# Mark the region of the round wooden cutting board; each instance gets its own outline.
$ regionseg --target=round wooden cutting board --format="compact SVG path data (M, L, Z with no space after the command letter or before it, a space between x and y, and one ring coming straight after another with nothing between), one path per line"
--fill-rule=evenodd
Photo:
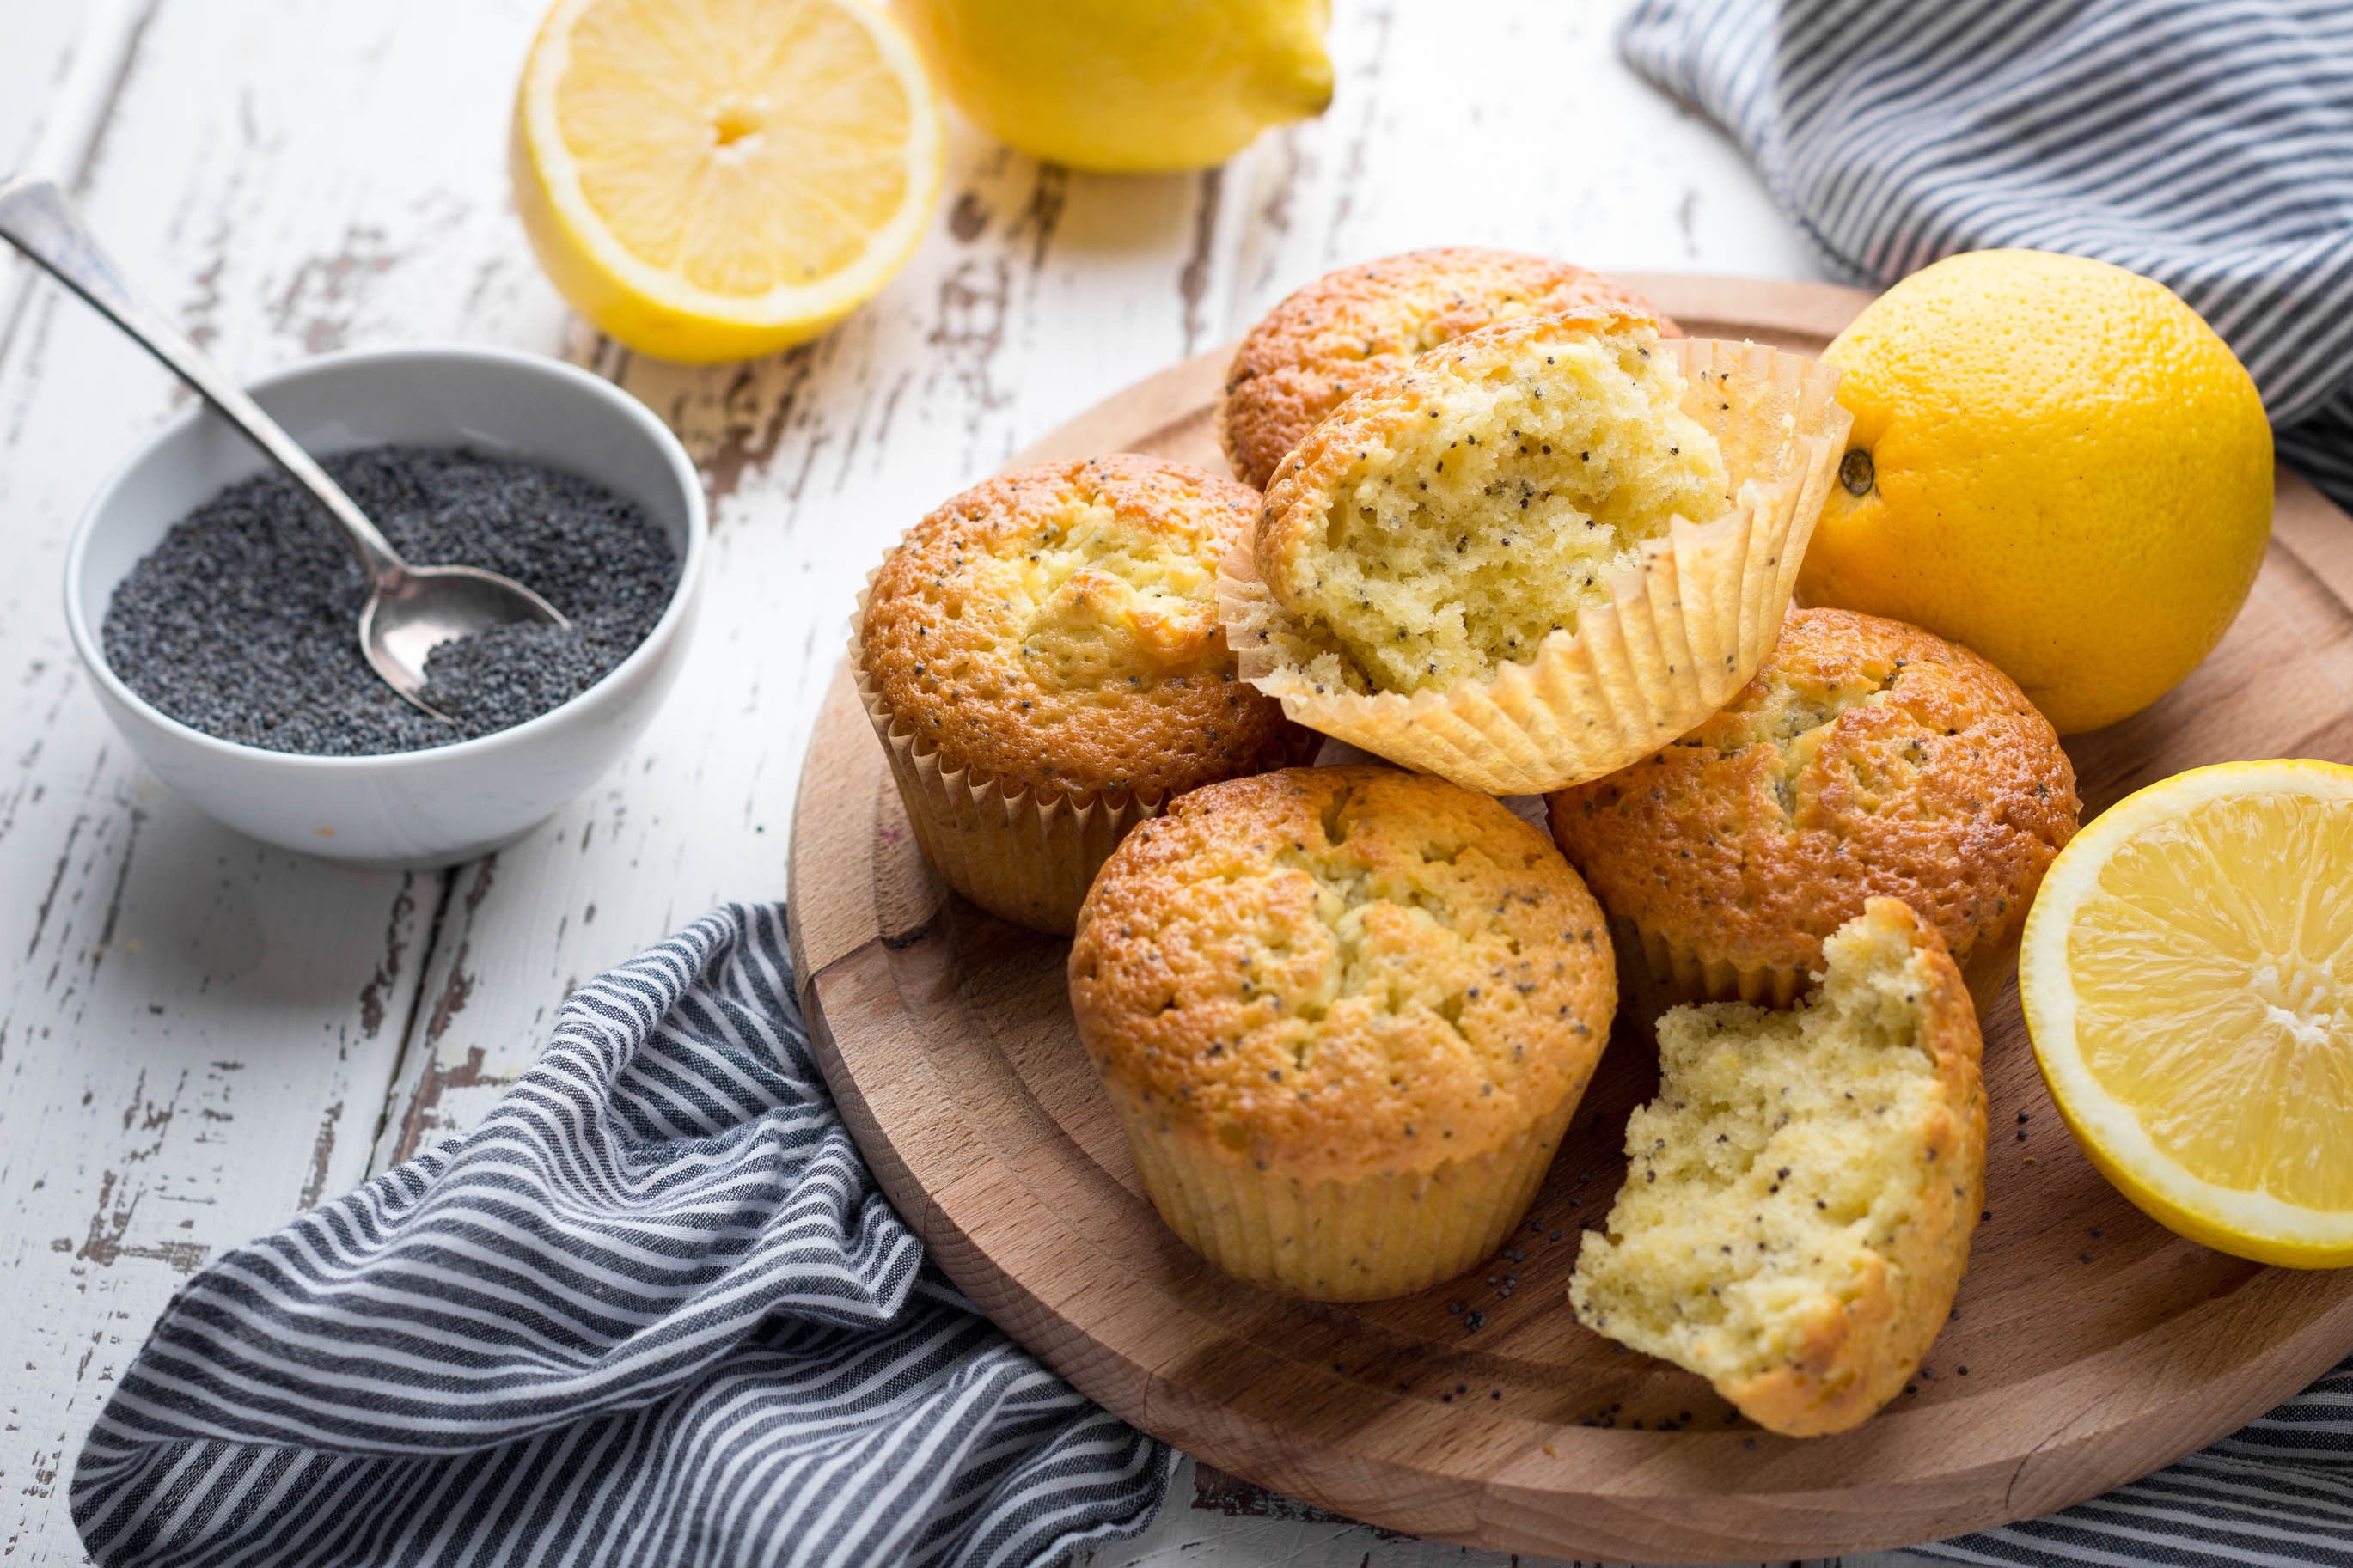
M2128 1205L2082 1159L2045 1095L2011 989L1987 1023L1985 1067L1992 1116L1987 1206L1957 1308L1911 1389L1856 1432L1803 1442L1759 1433L1694 1375L1619 1347L1577 1325L1564 1295L1581 1228L1600 1222L1620 1181L1625 1116L1653 1087L1651 1052L1620 1028L1527 1222L1504 1253L1470 1275L1415 1298L1357 1307L1303 1303L1248 1289L1212 1271L1173 1237L1140 1192L1122 1135L1076 1038L1064 992L1065 943L1003 925L943 891L914 850L880 748L845 677L837 678L805 763L791 856L792 930L807 1020L836 1098L884 1189L955 1281L994 1320L1103 1405L1198 1458L1265 1486L1381 1526L1512 1552L1656 1561L1791 1558L1904 1545L2042 1513L2158 1468L2266 1410L2353 1349L2353 1274L2264 1269L2178 1239ZM2353 758L2353 523L2298 479L2282 476L2271 552L2244 612L2221 647L2179 690L2130 722L2069 742L2089 812L2184 767L2248 756ZM1127 449L1165 453L1223 470L1209 419L1225 355L1192 359L1097 406L1023 455L1023 460ZM1815 353L1868 299L1823 286L1662 277L1632 279L1694 335L1749 337Z

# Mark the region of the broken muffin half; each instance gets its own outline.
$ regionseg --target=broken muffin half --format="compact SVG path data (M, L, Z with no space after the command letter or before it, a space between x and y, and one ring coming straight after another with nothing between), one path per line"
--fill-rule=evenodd
M1849 419L1834 400L1836 371L1760 345L1662 339L1652 320L1591 307L1507 321L1461 336L1342 404L1284 459L1269 489L1250 548L1230 553L1220 571L1219 610L1244 678L1281 700L1293 719L1400 763L1489 793L1545 792L1619 768L1705 719L1753 674L1771 647Z
M1671 1009L1658 1022L1661 1090L1627 1125L1628 1174L1603 1231L1586 1236L1569 1290L1577 1319L1595 1331L1699 1373L1760 1426L1789 1436L1830 1435L1859 1425L1905 1387L1950 1312L1982 1202L1986 1131L1979 1026L1968 992L1939 935L1900 900L1876 898L1826 942L1820 988L1789 1012L1730 1002Z

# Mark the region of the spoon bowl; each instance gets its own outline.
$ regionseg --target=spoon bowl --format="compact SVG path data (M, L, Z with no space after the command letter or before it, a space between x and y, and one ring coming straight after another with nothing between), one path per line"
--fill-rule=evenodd
M427 658L443 643L509 625L566 626L566 619L537 593L499 574L464 565L412 566L377 579L362 610L357 627L363 653L375 671L414 706L446 721L449 720L426 699Z

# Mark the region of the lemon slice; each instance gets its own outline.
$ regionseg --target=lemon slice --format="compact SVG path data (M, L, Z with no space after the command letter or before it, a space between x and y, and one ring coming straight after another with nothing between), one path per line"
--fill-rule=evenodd
M545 18L522 72L512 143L515 199L527 237L559 292L602 331L636 350L665 359L702 362L765 354L817 334L881 289L921 239L940 193L944 145L940 113L915 51L897 25L867 0L561 0Z
M2229 763L2182 773L2132 795L2089 824L2052 865L2026 924L2020 969L2021 997L2040 1065L2063 1115L2092 1162L2133 1202L2177 1233L2220 1250L2269 1263L2314 1268L2353 1264L2353 768L2307 760Z

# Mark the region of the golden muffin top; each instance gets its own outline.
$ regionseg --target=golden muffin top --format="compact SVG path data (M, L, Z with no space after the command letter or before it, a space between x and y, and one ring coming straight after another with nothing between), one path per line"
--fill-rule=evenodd
M1220 439L1236 474L1262 489L1281 461L1317 423L1349 395L1404 368L1421 354L1468 331L1519 316L1594 304L1652 317L1665 335L1680 335L1634 291L1576 266L1524 253L1472 247L1446 247L1418 251L1345 268L1315 279L1280 301L1243 339L1229 369L1219 416Z
M984 482L950 500L917 523L891 552L871 584L858 638L861 667L896 726L939 752L946 769L971 768L1005 784L1050 795L1095 792L1174 793L1277 761L1286 738L1279 706L1237 679L1212 595L1217 563L1250 528L1258 494L1230 479L1154 457L1121 455L1024 468Z
M1675 514L1704 523L1727 509L1729 482L1716 438L1683 408L1687 387L1676 353L1662 349L1655 323L1640 315L1588 309L1516 319L1469 333L1422 356L1410 369L1352 397L1314 429L1277 470L1255 536L1256 568L1279 605L1299 623L1290 637L1311 679L1358 691L1411 691L1491 678L1503 662L1531 662L1547 636L1574 632L1580 609L1609 602L1611 576L1638 565L1641 542L1665 535Z
M1430 777L1376 766L1285 770L1204 787L1133 831L1103 868L1082 910L1068 973L1080 1034L1112 1092L1171 1131L1308 1181L1430 1168L1492 1151L1582 1092L1607 1037L1616 998L1612 955L1599 906L1545 837L1495 801Z
M1834 609L1792 609L1771 658L1725 710L1690 733L1634 765L1551 797L1553 835L1611 912L1721 960L1820 968L1823 941L1878 895L1900 900L1930 921L1958 960L2000 944L2022 921L2048 865L2076 830L2079 805L2072 767L2051 725L2006 676L1978 655L1904 623Z

